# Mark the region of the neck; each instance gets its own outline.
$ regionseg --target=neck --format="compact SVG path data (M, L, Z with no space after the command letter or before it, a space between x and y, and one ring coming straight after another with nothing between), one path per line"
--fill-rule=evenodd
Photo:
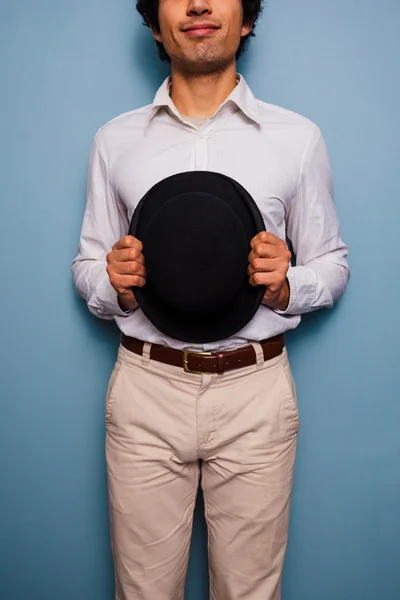
M228 68L221 72L201 74L196 73L190 74L180 71L172 66L171 81L172 81L171 98L180 114L193 117L206 118L212 116L218 108L230 94L236 85L236 62L233 62Z

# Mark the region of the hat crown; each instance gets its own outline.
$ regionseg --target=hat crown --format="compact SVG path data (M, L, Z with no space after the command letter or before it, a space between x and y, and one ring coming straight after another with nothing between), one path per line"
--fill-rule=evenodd
M246 268L248 252L248 245L241 223L230 205L211 194L200 192L182 193L163 204L150 223L147 234L148 239L157 240L157 244L149 244L146 254L147 281L158 295L172 308L185 312L208 313L218 310L233 299L243 284L243 274Z

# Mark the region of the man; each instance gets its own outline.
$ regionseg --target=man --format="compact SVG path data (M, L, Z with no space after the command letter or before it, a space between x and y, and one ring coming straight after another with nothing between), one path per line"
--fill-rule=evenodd
M97 131L90 159L87 200L78 253L72 266L75 285L91 312L103 319L114 319L123 335L106 396L106 447L112 544L117 600L182 600L188 556L193 510L200 477L204 495L209 542L211 600L278 600L287 538L290 500L299 420L295 388L282 335L299 324L302 313L330 306L342 295L348 282L347 247L341 238L333 197L333 185L328 155L321 131L313 122L295 113L255 99L242 76L236 74L236 60L251 35L261 8L259 0L170 0L138 0L138 10L152 30L162 58L171 61L171 76L160 87L152 104L115 118ZM249 285L267 285L263 303L250 323L231 338L208 344L190 345L164 335L149 322L137 304L132 288L146 285L145 249L140 241L126 234L136 205L150 187L171 174L192 170L209 170L232 176L251 193L262 213L266 229L252 240L249 258ZM250 358L244 366L223 372L186 372L183 351L216 352L223 358L240 349ZM295 267L285 241L290 240L296 256Z

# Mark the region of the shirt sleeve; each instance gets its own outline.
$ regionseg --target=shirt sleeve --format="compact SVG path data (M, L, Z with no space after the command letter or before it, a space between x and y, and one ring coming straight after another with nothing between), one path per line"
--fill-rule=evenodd
M77 254L72 263L71 268L75 287L78 293L86 302L90 312L102 319L111 320L116 316L129 316L134 310L125 311L119 306L117 293L110 283L108 274L106 270L107 265L106 256L116 242L128 232L129 226L125 207L115 193L110 183L108 165L100 149L99 132L95 136L89 159L87 186L86 203Z
M313 131L304 151L300 168L297 192L287 211L287 235L292 244L296 260L296 266L290 266L287 274L290 290L290 300L286 310L275 310L278 314L298 315L316 310L323 307L330 307L343 295L350 277L350 271L347 261L348 248L341 237L339 221L333 199L334 195L333 181L327 148L320 129L315 124Z

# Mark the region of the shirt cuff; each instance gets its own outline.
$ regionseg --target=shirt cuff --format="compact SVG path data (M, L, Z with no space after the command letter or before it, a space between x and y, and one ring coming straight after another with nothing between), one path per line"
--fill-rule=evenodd
M98 311L104 315L113 317L116 316L129 316L137 309L131 309L126 311L121 308L118 301L118 294L111 284L107 272L104 277L101 278L97 286L95 294L95 299Z
M301 266L297 266L293 267L290 267L287 273L287 279L289 284L290 294L288 306L285 310L277 309L271 309L278 314L283 315L298 315L307 312L311 305L314 299L317 283L315 274L308 268Z

